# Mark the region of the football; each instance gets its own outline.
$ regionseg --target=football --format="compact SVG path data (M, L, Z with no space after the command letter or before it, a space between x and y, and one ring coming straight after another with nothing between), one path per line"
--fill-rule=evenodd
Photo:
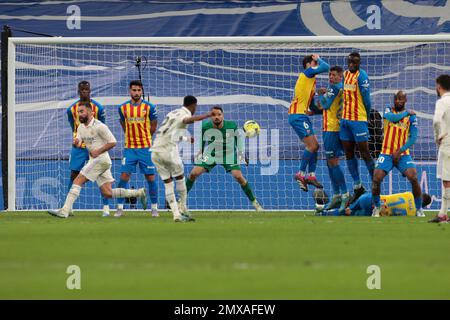
M244 123L243 129L247 137L251 138L256 136L259 135L260 131L260 127L258 123L256 121L252 120L249 120Z

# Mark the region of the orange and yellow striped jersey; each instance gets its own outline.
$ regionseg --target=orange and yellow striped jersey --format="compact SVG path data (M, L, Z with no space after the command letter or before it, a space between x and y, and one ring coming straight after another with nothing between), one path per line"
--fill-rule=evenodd
M412 123L415 122L415 116L408 115L397 122L392 122L384 118L384 136L381 153L384 154L390 155L392 154L406 144L407 141L410 134L410 128ZM394 109L386 108L385 112L392 112L393 114L397 114L401 112L398 112ZM409 149L406 149L401 155L409 155Z
M360 86L367 87L367 92L369 84L367 74L363 70L359 70L354 73L352 73L348 70L344 72L344 76L343 80L344 84L344 92L343 97L344 101L343 106L342 119L350 120L355 121L367 121L367 110L371 108L365 105L371 103L365 100ZM370 102L370 93L367 93L368 97Z
M326 92L323 96L319 98L321 105L323 109L323 132L336 132L340 131L340 125L339 121L341 117L342 106L343 100L343 96L342 83L337 83L339 84L334 84L328 87Z
M307 77L304 73L300 73L295 86L294 93L294 97L292 101L289 109L288 114L305 114L308 109L315 94L316 86L316 80L315 76L311 77L312 78Z
M125 131L125 148L151 148L152 139L150 130L151 126L150 122L157 119L156 106L144 100L143 99L139 105L135 105L129 100L121 105L119 108L119 113L121 121L124 125Z
M75 139L77 132L78 126L79 128L80 123L78 115L78 108L81 100L77 100L77 101L67 108L67 112L68 120L71 126L72 130L73 139ZM92 99L90 103L92 108L94 118L99 120L104 123L105 121L105 111L102 105L101 105L96 101ZM84 143L82 143L81 148L86 148L86 147Z

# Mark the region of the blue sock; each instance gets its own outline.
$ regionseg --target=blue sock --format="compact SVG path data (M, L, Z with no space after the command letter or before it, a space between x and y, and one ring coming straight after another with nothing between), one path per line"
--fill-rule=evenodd
M104 206L107 205L109 205L109 199L105 197L102 197L102 202Z
M306 172L307 165L310 163L310 160L313 155L313 153L312 153L306 149L305 149L303 153L303 154L300 167L300 171L305 172Z
M118 186L118 188L130 189L129 188L129 182L124 180L120 179ZM124 204L125 200L124 198L118 198L117 201L118 204Z
M361 184L360 176L359 171L358 163L356 158L351 158L353 159L348 159L346 160L348 168L353 179L355 185Z
M339 164L338 165L332 168L331 167L332 172L332 176L333 178L336 182L339 188L341 194L347 193L347 188L343 171Z
M369 159L371 160L365 160L365 163L371 177L371 181L373 178L374 171L375 165L375 163L373 159Z
M317 158L318 152L314 152L310 158L309 163L309 167L308 172L311 173L315 173L316 168L317 164Z
M156 179L152 181L147 181L149 189L149 194L151 202L151 204L157 204L158 202L158 187Z
M416 210L418 210L422 209L422 196L419 197L414 199L415 204L416 208Z
M333 195L338 195L340 194L339 189L339 185L336 179L335 174L333 169L336 167L332 167L328 166L328 169L331 181L333 191Z
M73 181L70 177L69 179L68 187L68 191L70 191L71 187L72 187Z
M380 201L380 197L379 195L377 196L372 195L372 200L374 204L375 207L379 207L381 206Z

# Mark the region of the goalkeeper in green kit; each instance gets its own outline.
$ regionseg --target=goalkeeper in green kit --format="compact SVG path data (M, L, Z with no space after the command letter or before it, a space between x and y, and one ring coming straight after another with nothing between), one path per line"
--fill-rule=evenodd
M239 163L241 161L245 161L244 151L244 142L243 135L238 129L236 122L224 120L224 116L223 109L219 106L214 106L211 110L211 120L202 122L202 132L201 155L200 161L196 161L196 164L190 173L186 181L187 192L190 191L196 179L205 172L209 172L218 164L222 165L228 174L229 171L240 185L245 194L251 202L256 211L263 211L262 206L258 203L248 182L243 175Z

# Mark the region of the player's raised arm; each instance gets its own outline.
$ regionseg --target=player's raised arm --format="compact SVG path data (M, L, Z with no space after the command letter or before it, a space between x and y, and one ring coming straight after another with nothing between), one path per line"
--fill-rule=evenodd
M405 117L409 115L409 112L407 111L406 110L400 113L396 113L392 112L392 110L390 106L387 106L384 111L383 116L383 118L391 122L396 123L403 119Z
M320 95L319 94L318 105L319 107L325 110L329 110L334 101L338 95L339 93L339 88L338 88L334 85L332 85L324 94Z
M198 121L201 121L207 118L211 117L211 111L208 112L204 114L187 117L184 118L182 122L185 124L191 124Z
M311 78L318 74L326 72L328 72L330 68L329 64L327 63L316 54L312 54L314 55L311 55L311 59L317 63L315 65L308 68L304 71L305 76L309 78Z

